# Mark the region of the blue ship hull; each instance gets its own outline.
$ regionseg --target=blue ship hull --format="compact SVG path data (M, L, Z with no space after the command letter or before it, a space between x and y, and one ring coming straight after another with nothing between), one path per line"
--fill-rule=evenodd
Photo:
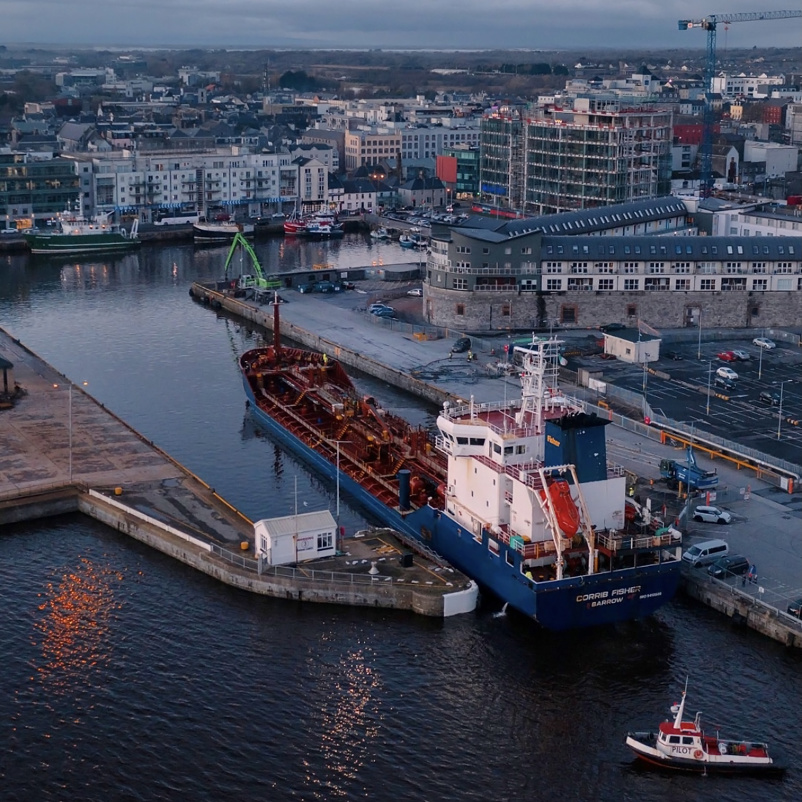
M520 568L520 554L501 544L497 554L489 549L487 532L483 532L480 541L445 513L427 505L406 513L384 504L348 475L341 471L339 487L363 508L388 526L406 534L439 554L452 565L522 614L535 620L546 629L557 631L615 623L651 615L674 596L680 579L680 562L676 561L616 570L593 575L537 582L526 578ZM336 481L337 466L308 446L259 408L247 379L243 377L245 392L256 420L268 430L276 440L298 455L322 476Z

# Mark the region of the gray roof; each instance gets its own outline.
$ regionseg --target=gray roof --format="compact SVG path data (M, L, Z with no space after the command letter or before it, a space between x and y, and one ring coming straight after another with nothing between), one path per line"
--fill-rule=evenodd
M733 261L759 259L774 260L788 259L796 261L802 259L802 237L723 237L695 236L671 237L639 236L571 236L551 237L543 236L540 254L542 259L561 257L577 260L588 260L629 257L635 260L674 261Z
M305 513L261 520L271 535L276 536L315 531L325 531L336 528L336 521L329 510L324 510Z
M674 217L688 215L687 208L682 200L672 196L662 198L641 200L607 206L515 220L501 220L477 216L473 216L458 227L459 231L467 236L491 242L500 242L511 238L540 232L546 235L582 235Z

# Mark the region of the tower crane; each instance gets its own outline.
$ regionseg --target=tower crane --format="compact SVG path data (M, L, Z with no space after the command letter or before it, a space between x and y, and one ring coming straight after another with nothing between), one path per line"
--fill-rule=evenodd
M713 14L699 20L678 20L679 30L702 28L708 32L707 43L707 55L705 81L706 90L703 122L702 141L700 149L700 193L702 197L709 197L713 187L712 164L712 141L714 117L711 97L713 81L716 69L716 32L718 24L728 24L736 22L764 21L802 17L802 10L780 10L778 11L748 12L724 14Z

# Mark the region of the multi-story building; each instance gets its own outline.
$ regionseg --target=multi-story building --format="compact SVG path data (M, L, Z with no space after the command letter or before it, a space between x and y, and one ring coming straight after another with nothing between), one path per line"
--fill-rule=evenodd
M710 326L756 326L783 325L797 317L802 294L802 236L755 237L670 236L686 232L687 215L683 202L668 197L649 210L649 204L635 204L493 225L476 225L475 221L452 227L434 225L424 287L424 312L432 324L473 332L543 328L551 325L593 327L611 321L655 320L665 327L697 326L702 308Z
M482 201L491 203L498 208L510 210L519 210L523 208L524 200L524 108L518 107L502 106L494 109L482 118L481 125L480 196Z
M478 146L459 145L454 147L444 148L442 155L437 157L437 175L446 185L449 199L469 198L478 197L479 193L479 175L480 151Z
M59 158L42 158L38 155L17 153L0 153L0 229L21 228L34 224L36 220L46 220L65 210L74 208L79 198L79 179L71 161Z
M396 157L401 150L401 132L385 128L362 128L344 132L344 166L347 171L351 172L362 166L371 165Z
M643 198L652 198L669 194L671 173L672 113L649 108L634 110L611 110L608 105L599 111L592 100L579 98L571 111L546 111L524 122L524 169L525 183L523 211L532 214L544 214L596 206L603 206Z
M763 74L756 76L748 76L743 73L736 75L723 74L713 77L710 89L725 98L764 98L769 97L773 86L782 86L785 82L784 75L770 76Z
M84 209L89 214L114 211L138 216L147 223L172 210L180 210L185 213L207 213L211 210L226 208L239 209L242 215L256 216L281 208L283 203L294 203L306 195L306 175L299 174L300 166L288 153L244 153L234 147L203 153L141 153L129 151L100 154L70 154L65 160L72 162L74 173L78 176ZM314 207L320 203L319 175L327 172L323 164L315 161L308 201Z

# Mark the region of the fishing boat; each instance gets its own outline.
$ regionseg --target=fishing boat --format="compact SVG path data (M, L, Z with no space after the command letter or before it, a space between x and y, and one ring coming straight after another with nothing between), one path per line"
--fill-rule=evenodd
M675 718L661 723L656 731L646 732L629 732L625 742L633 751L639 760L651 767L697 773L720 773L724 774L782 772L783 768L769 755L769 749L766 743L758 740L722 737L717 726L715 734L706 734L701 725L701 713L697 712L693 721L684 721L684 714L687 684L681 702L671 708Z
M339 362L323 354L282 345L278 309L274 304L274 345L245 352L239 359L244 388L253 416L279 441L332 481L339 475L340 487L384 524L404 532L438 554L509 606L553 631L618 622L651 614L673 597L680 577L681 534L655 520L627 522L625 513L626 481L622 468L606 463L605 421L584 412L580 403L563 395L555 385L560 342L554 339L516 347L522 368L522 397L514 403L444 405L437 421L438 435L410 424L358 393Z
M216 221L201 220L193 224L193 236L196 243L203 244L232 243L238 233L244 236L253 236L255 228L253 224L245 224L230 220Z
M371 230L370 234L371 238L382 241L390 240L390 234L388 230L384 227L380 227L375 229Z
M412 228L407 234L402 234L399 238L399 243L403 248L410 249L417 249L421 250L427 248L429 243L429 239L420 233L420 229Z
M90 219L85 218L82 214L67 211L58 215L51 230L46 232L32 231L23 233L23 238L33 254L76 254L102 252L108 253L129 251L139 247L141 243L138 234L138 220L134 220L130 232L111 220L111 213L102 214Z

